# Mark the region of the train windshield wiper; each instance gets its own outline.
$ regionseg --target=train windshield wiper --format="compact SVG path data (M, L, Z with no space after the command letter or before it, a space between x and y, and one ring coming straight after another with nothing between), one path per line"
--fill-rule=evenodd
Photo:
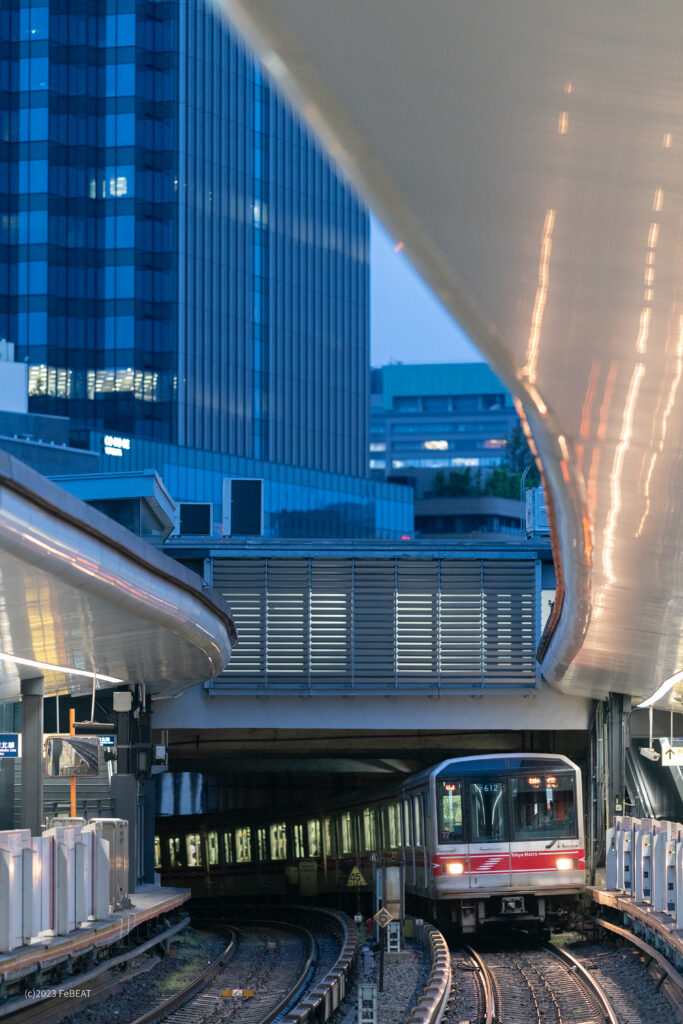
M553 847L558 840L556 839L558 838L554 838L548 845L547 843L546 849L549 849Z

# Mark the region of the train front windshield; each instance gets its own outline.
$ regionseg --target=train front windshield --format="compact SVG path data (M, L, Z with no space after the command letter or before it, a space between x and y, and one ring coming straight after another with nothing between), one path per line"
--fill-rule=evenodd
M513 824L515 838L519 839L577 837L577 828L575 781L573 774L565 773L552 774L548 773L540 773L512 779Z

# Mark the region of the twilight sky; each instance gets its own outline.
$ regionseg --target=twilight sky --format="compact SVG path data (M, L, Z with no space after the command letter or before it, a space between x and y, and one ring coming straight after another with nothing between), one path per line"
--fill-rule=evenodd
M403 254L394 252L394 242L375 218L371 216L371 362L373 366L385 365L392 360L405 363L427 363L483 361L482 357L414 270Z

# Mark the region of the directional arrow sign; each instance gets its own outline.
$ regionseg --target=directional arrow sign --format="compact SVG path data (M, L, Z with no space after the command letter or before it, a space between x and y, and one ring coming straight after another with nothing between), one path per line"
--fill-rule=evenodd
M375 922L382 928L386 928L387 926L394 918L390 911L387 908L383 907L374 915Z

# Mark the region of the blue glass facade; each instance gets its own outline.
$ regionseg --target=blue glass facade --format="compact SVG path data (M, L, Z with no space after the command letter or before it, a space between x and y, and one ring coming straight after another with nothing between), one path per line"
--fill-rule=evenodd
M28 362L31 412L69 416L76 428L122 433L180 447L346 475L366 476L368 377L368 220L364 209L310 136L277 95L210 5L201 0L5 0L0 11L0 230L0 335L16 345L17 359Z
M105 448L113 449L107 435L100 432L84 432L78 439L82 445L100 453L100 471L105 473L140 471L154 466L176 502L211 502L214 506L214 523L220 524L224 477L263 479L264 521L264 536L278 538L374 538L397 539L413 535L413 491L408 488L383 482L170 445L138 438L115 438L113 448L118 454L106 454Z

